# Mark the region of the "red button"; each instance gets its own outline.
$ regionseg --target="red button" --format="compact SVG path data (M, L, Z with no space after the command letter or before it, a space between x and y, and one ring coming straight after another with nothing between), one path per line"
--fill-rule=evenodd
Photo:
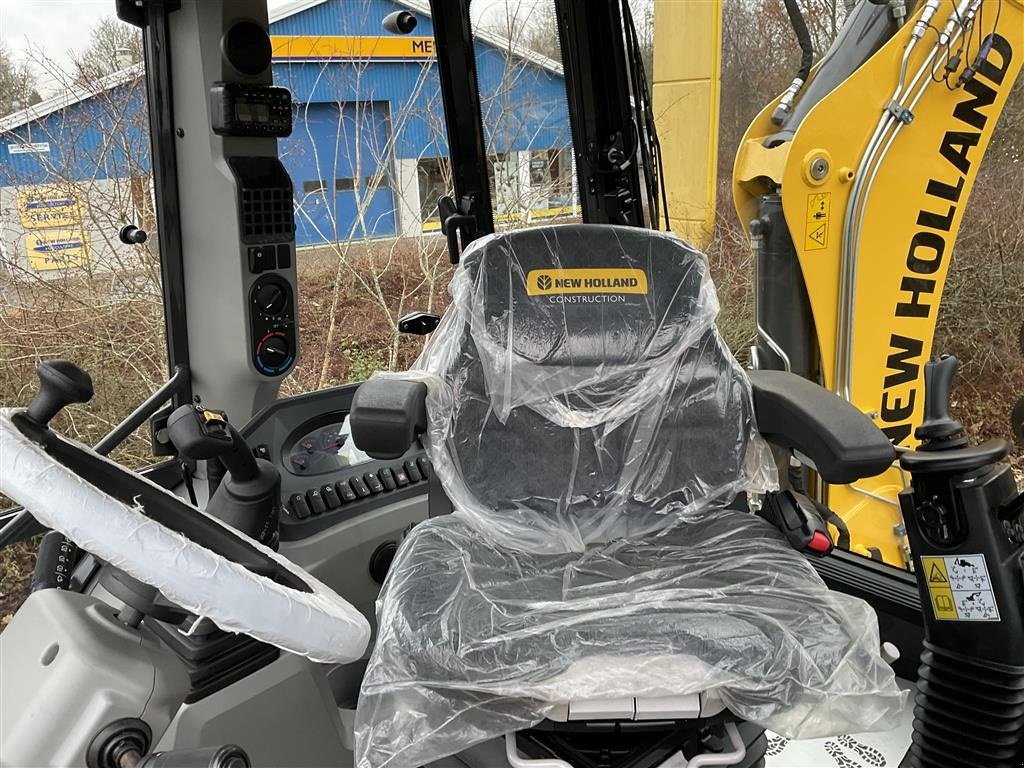
M828 536L820 531L816 531L807 546L807 549L820 554L826 554L831 551L833 545Z

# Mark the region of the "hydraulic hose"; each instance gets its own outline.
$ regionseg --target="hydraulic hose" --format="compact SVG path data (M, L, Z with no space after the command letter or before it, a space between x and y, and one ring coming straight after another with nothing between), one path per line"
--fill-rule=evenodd
M790 86L783 95L771 118L774 123L780 126L784 123L792 108L797 96L809 77L814 58L813 46L808 28L802 12L796 0L783 0L787 13L801 49L801 56L800 67Z
M805 83L809 76L814 57L813 45L807 25L797 0L783 0L788 15L802 53L799 71L797 72L796 77Z

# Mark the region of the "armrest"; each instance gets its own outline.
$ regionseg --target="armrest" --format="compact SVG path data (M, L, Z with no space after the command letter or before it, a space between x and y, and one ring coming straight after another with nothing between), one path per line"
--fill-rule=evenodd
M791 373L765 370L747 372L753 388L754 404L758 430L769 442L798 452L809 459L824 480L833 484L848 484L858 479L876 476L890 466L895 459L895 450L888 439L869 417L841 398L813 382Z
M376 459L394 459L403 455L410 447L418 435L426 432L426 385L422 382L388 378L375 378L361 384L354 395L349 416L349 422L354 443L361 450Z

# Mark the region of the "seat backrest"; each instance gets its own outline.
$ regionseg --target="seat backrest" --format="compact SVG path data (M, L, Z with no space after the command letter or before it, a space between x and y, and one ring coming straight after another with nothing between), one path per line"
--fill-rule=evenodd
M704 256L672 236L640 229L599 225L563 225L493 235L470 245L452 283L453 304L417 365L443 382L444 397L428 399L430 455L458 514L468 515L482 531L534 551L578 549L587 543L625 535L645 535L678 522L679 516L723 504L750 481L748 447L754 435L749 384L714 327L718 306Z

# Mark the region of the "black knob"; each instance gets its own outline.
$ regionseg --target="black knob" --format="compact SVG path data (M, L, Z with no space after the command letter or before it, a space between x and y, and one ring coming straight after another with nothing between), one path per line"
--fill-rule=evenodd
M925 366L925 411L923 423L915 430L915 437L922 441L921 450L933 450L959 447L966 444L966 438L962 437L963 425L958 421L953 419L949 412L952 387L958 364L957 358L944 354L940 359L929 361Z
M272 335L264 340L258 347L256 353L257 363L264 373L274 375L282 371L286 363L291 356L291 346L287 338L281 335Z
M83 403L89 401L94 393L91 377L72 362L65 360L51 360L41 363L37 368L37 374L40 379L40 390L28 407L26 416L40 426L46 426L61 409L72 403Z
M285 309L287 305L288 295L283 286L275 282L268 281L257 286L254 301L259 312L266 315L280 315Z
M119 234L119 239L125 244L130 245L141 244L145 242L148 238L147 232L132 224L127 224L120 229Z

